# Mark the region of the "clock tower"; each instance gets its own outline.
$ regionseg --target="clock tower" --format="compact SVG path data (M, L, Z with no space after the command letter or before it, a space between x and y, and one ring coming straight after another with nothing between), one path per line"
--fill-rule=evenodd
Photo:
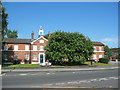
M44 31L43 30L41 25L38 33L38 37L43 36L44 35Z

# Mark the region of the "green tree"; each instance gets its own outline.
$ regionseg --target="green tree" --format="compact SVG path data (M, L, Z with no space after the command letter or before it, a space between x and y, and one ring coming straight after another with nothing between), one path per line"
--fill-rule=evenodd
M16 30L12 31L11 30L7 30L7 37L10 38L17 38L18 37L17 32Z
M109 47L107 45L104 47L105 55L106 57L111 58L109 57L113 54L112 53Z
M7 33L7 28L8 22L7 17L8 19L8 14L6 12L5 14L6 8L2 7L2 36L4 37Z
M64 60L68 60L69 63L73 63L75 62L79 63L83 63L87 60L86 59L90 58L90 57L93 53L93 45L89 38L88 38L81 34L77 33L70 33L59 31L55 31L57 32L52 33L50 37L47 39L49 40L47 46L45 47L46 53L46 59L50 61L51 62L56 63L54 64L59 64L64 62ZM45 37L47 37L46 35Z
M17 33L18 34L16 30L13 30L13 31L7 28L8 22L7 17L8 19L8 14L6 12L6 8L2 7L1 6L2 12L2 34L3 38L7 37L8 38L17 38L18 37Z

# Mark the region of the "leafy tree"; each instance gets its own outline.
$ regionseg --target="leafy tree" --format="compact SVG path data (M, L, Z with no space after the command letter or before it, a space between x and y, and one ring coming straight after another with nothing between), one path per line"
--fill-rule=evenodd
M111 58L109 57L113 54L112 53L109 47L107 45L104 47L105 55L106 57Z
M7 28L8 22L7 17L8 19L8 15L9 14L5 13L6 9L7 8L1 7L2 11L2 35L4 39L6 35L8 39L9 38L17 38L18 37L17 33L18 34L16 30L11 31L11 30Z
M89 38L88 38L81 34L77 33L70 33L59 31L55 31L57 32L52 33L50 37L47 39L49 40L47 46L45 47L46 53L46 59L56 64L62 64L62 63L66 61L64 60L68 60L69 63L73 63L75 62L80 63L84 63L86 60L87 59L93 54L93 45ZM46 35L45 37L47 37Z
M2 36L4 37L6 35L7 31L8 19L7 21L8 15L6 12L5 14L6 8L2 7Z
M18 36L17 35L17 31L16 30L12 31L11 30L7 30L7 37L10 38L17 38Z

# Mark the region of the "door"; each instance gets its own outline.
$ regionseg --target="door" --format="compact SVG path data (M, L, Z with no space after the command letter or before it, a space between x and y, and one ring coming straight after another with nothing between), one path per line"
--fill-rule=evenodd
M40 63L43 63L43 54L40 54Z

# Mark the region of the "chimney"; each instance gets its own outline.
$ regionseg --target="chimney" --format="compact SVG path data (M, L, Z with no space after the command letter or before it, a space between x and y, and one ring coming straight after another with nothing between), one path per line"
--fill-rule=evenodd
M50 36L50 32L48 32L48 39Z
M34 32L32 31L31 35L31 39L34 39Z

